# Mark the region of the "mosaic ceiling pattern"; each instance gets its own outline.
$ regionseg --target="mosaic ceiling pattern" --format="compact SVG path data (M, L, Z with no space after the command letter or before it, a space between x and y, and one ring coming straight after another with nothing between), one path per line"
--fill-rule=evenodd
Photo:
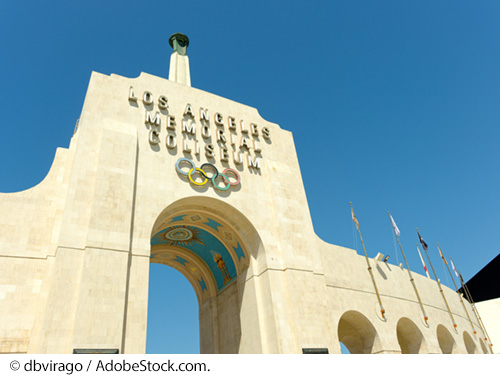
M211 215L200 212L184 212L170 216L156 229L161 229L154 234L151 241L152 249L151 262L162 263L173 267L180 271L189 279L202 302L213 295L210 291L210 287L214 287L217 294L236 279L239 273L248 267L249 257L238 234L224 221Z

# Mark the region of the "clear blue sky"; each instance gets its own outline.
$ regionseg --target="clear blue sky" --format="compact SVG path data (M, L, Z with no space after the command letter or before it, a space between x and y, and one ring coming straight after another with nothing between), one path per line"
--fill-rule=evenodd
M499 254L500 132L500 1L343 1L277 2L261 0L249 2L219 1L1 1L0 6L0 192L22 191L39 183L48 172L57 147L67 147L82 107L91 71L137 78L141 71L167 78L171 50L167 38L177 31L188 35L192 86L257 108L263 117L293 132L307 196L316 233L327 242L353 248L360 246L351 221L349 202L353 201L370 257L379 252L391 255L389 262L396 263L395 243L386 212L391 211L401 231L401 240L412 270L424 274L416 250L416 226L429 245L431 257L442 283L452 285L435 249L438 241L447 258L451 255L467 280ZM148 351L198 352L197 299L187 280L171 268L153 267L152 280Z

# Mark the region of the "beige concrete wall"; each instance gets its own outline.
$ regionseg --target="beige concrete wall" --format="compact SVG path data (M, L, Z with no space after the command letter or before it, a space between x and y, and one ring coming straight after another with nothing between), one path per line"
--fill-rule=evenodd
M492 347L493 353L498 354L500 353L500 299L496 298L498 299L493 299L476 303L476 306L487 333L493 345Z
M381 319L377 301L364 258L352 250L324 243L314 233L291 133L261 118L256 109L199 90L146 74L134 79L93 73L77 131L68 149L59 149L49 175L41 184L27 191L0 195L0 352L71 353L74 348L117 348L126 353L145 352L149 261L153 229L178 209L199 209L222 219L241 239L249 255L249 268L240 273L237 280L215 296L200 302L201 351L209 353L301 353L303 348L327 347L331 353L340 353L339 332L361 351L375 353L400 353L402 348L426 353L466 352L464 337L480 351L480 332L476 336L456 293L446 288L444 292L458 327L456 332L435 282L416 274L414 278L430 321L426 324L406 271L390 264L371 262L387 316ZM179 157L190 157L198 167L205 162L238 170L242 185L229 192L217 191L209 185L202 187L191 185L176 172L175 163ZM243 147L245 154L260 160L260 169L249 168L247 163L220 162L216 132L221 128L230 137L227 116L258 125L259 137L249 136L250 148ZM194 139L182 133L182 120L187 104L193 107L196 132ZM149 143L153 126L145 123L146 110L160 116L159 145ZM200 108L209 110L211 138L204 138L201 134ZM196 139L201 153L184 154L182 146L183 134L194 151ZM207 143L216 146L216 159L209 158L204 154ZM176 136L177 148L168 149L165 140L168 133ZM167 115L176 116L175 131L167 131ZM243 132L236 131L236 147L227 142L228 151L237 150ZM215 126L214 115L217 111L224 115L224 126ZM158 99L162 95L168 98L168 110L160 109ZM153 104L142 101L144 92L152 93ZM263 127L270 129L270 138L263 137ZM254 151L253 140L257 140L261 152ZM131 86L136 100L129 100Z

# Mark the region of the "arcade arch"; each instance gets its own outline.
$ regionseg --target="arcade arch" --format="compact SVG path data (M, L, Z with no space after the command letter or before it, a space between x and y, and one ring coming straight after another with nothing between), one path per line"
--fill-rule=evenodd
M340 342L348 349L351 354L369 354L379 350L380 342L377 332L371 322L362 314L360 312L351 310L344 313L340 319L338 325L338 337Z
M464 330L463 335L464 343L468 354L476 354L477 352L476 344L474 342L470 334L465 331Z
M413 321L405 317L403 317L398 321L396 330L398 342L401 348L401 354L418 354L422 347L425 340L422 333Z
M454 339L450 332L442 325L441 324L437 326L437 330L436 331L439 345L441 350L443 354L451 354L455 353L457 347Z

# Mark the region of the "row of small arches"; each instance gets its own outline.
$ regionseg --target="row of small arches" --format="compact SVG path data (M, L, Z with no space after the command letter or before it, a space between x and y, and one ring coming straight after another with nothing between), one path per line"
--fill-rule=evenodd
M375 328L369 320L364 315L357 311L347 311L340 319L338 326L338 336L340 343L344 345L351 354L367 354L376 353L383 350L379 336ZM398 321L396 329L397 338L402 354L433 353L428 348L427 342L423 334L414 322L408 318L404 317ZM441 353L446 354L461 353L460 347L448 329L441 324L436 327L436 335ZM489 353L484 342L479 338L480 350L472 337L468 332L464 331L462 334L463 342L467 353L472 354Z

